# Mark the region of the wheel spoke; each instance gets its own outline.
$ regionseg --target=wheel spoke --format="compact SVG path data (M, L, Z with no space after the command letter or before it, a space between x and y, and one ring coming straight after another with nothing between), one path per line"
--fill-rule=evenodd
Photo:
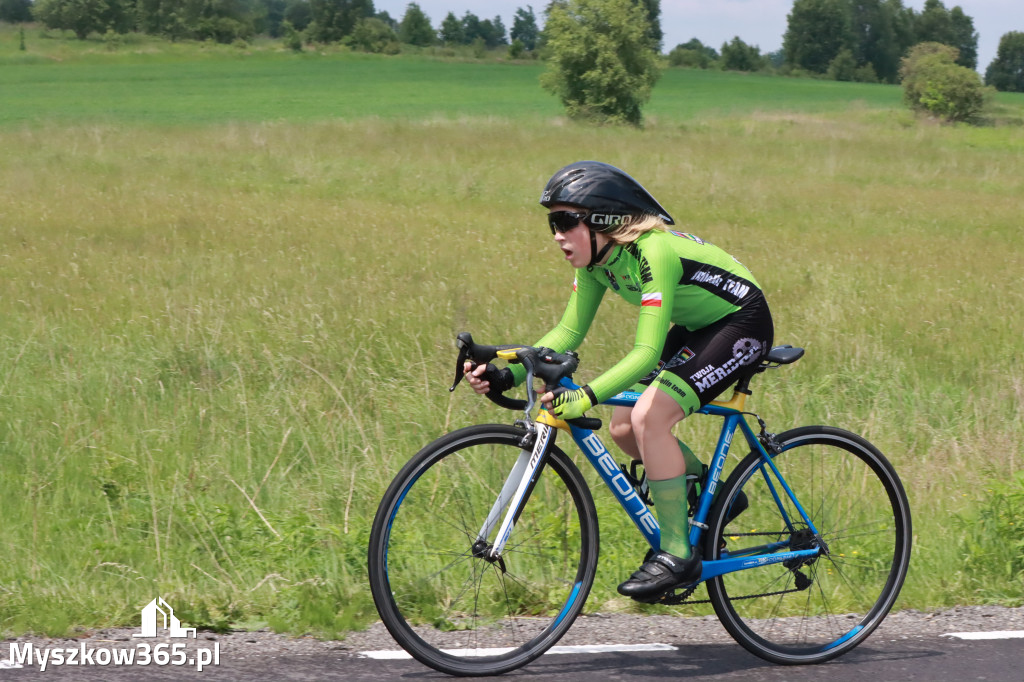
M371 589L383 622L396 640L419 660L443 672L458 675L482 675L506 672L527 663L557 641L581 610L594 576L597 550L596 512L582 476L564 453L553 447L528 501L521 512L500 557L484 556L473 550L479 532L521 451L519 444L525 432L514 427L490 426L465 429L443 438L414 457L385 494L371 534L370 565ZM507 653L484 657L451 653L455 650L508 649Z
M747 533L787 543L780 551L821 548L819 556L764 565L723 575L708 582L709 595L723 624L744 647L759 656L780 663L812 663L830 659L856 646L880 623L896 598L906 573L910 548L910 521L906 496L891 466L879 452L861 438L830 427L806 427L776 437L783 450L772 461L808 515L806 523L791 500L770 494L783 488L758 455L753 453L741 462L723 486L721 507L717 507L711 521L706 554L717 559L721 541ZM726 528L724 508L742 489L750 506L730 523L732 536ZM783 527L787 517L793 526L789 532L777 534L762 529ZM809 522L818 531L817 537L806 529ZM758 556L749 550L737 550L745 556Z

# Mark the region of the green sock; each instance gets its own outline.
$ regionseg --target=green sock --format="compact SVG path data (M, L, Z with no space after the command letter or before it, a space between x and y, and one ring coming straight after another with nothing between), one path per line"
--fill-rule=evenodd
M687 484L686 475L664 480L648 480L653 501L654 501L660 528L660 549L682 558L688 558L692 555L688 537L689 523L687 504Z
M686 470L687 474L700 476L703 468L703 464L701 461L685 443L678 439L676 439L686 463Z

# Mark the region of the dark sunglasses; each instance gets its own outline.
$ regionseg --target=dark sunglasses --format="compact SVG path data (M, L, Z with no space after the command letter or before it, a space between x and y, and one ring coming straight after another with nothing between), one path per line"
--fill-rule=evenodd
M589 225L586 221L588 213L562 210L548 213L548 223L553 235L558 231L564 233L576 227L581 221Z

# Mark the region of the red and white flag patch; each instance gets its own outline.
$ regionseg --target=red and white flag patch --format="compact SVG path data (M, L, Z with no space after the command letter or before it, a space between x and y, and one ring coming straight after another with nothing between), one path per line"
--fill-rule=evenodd
M662 307L662 295L660 291L655 293L650 293L642 294L641 299L641 305L643 306Z

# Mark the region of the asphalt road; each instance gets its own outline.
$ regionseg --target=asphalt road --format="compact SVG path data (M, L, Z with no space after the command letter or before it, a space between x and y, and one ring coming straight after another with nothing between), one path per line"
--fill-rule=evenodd
M1004 682L1024 682L1024 639L966 641L947 637L872 639L836 661L816 666L788 667L774 665L752 656L735 644L711 644L691 645L681 642L670 642L676 650L618 653L546 655L524 668L505 675L502 679L522 680L558 678L559 682L675 679L729 681L841 682L924 680L931 682L962 682L966 680L996 680ZM41 671L36 667L0 670L0 680L212 680L331 680L362 681L448 679L413 660L374 660L349 652L316 652L299 656L250 657L233 661L228 657L200 672L181 666L57 666Z

